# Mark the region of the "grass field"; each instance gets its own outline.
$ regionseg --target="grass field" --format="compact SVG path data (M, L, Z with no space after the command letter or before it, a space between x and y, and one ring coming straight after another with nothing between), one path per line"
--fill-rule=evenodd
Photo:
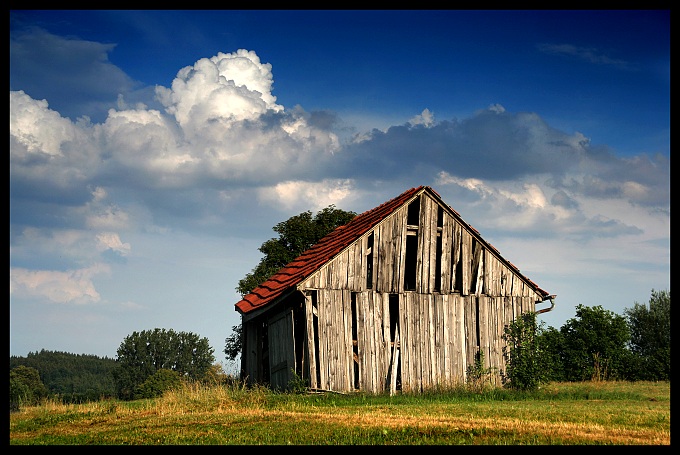
M522 393L499 389L477 393L461 390L416 395L374 396L359 394L308 394L276 393L263 388L247 389L237 386L209 386L189 385L156 399L126 402L109 400L77 405L65 405L51 402L10 414L10 445L384 445L670 445L670 382L588 382L584 383L552 383L533 393Z

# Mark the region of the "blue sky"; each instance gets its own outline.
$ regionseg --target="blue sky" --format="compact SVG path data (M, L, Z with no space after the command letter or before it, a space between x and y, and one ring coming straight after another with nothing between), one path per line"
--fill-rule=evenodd
M127 334L158 327L196 333L209 339L217 360L224 363L224 341L238 321L236 283L259 263L259 245L276 235L272 227L294 215L330 205L362 213L414 186L429 185L522 272L557 298L555 309L540 318L557 329L575 315L576 305L599 305L620 315L635 303L647 303L652 290L670 290L670 11L628 11L246 11L10 11L10 355L23 355L43 349L112 357Z

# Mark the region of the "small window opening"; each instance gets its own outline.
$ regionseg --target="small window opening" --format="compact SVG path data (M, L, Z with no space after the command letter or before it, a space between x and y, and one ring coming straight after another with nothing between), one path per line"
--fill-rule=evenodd
M419 226L420 204L420 196L413 201L409 204L408 208L407 225Z
M405 264L404 275L404 289L412 291L416 289L417 255L418 239L417 235L407 235L406 242Z
M366 289L373 289L373 255L374 235L372 231L367 240L366 259Z

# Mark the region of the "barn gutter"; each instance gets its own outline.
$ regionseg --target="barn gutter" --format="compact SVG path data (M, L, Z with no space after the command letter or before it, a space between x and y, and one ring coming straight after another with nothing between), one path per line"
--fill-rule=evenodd
M536 315L552 311L553 307L554 309L555 303L556 295L549 295L545 297L544 298L541 303L547 301L545 300L550 300L551 306L548 308L546 308L536 311Z

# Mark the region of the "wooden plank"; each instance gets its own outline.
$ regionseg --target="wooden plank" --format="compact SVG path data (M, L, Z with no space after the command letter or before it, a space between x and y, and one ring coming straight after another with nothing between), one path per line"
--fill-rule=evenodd
M440 298L441 300L442 317L441 321L442 329L441 331L442 335L442 377L443 385L447 387L452 384L452 379L451 375L452 371L452 366L451 362L453 333L455 329L454 322L455 321L452 309L452 300L456 297L449 294L442 294Z
M426 262L424 270L425 276L423 291L425 293L431 293L435 291L435 278L437 259L436 249L437 239L437 229L438 205L429 197L422 197L426 209L423 223L425 228L424 237L424 241L425 249L423 257Z
M316 317L313 310L313 299L310 292L317 292L315 291L307 291L305 295L304 305L305 309L305 336L306 344L305 348L307 353L308 363L308 375L309 383L311 388L318 388L319 386L317 379L317 363L314 332L314 320Z
M459 382L464 384L466 375L466 362L465 321L465 317L464 298L457 294L450 297L453 299L453 312L455 328L453 335L452 370L452 377L455 383Z
M396 395L396 388L397 370L399 359L399 325L397 324L396 326L394 343L392 350L391 364L390 379L391 377L390 386L390 396Z
M395 228L397 231L399 242L398 253L398 263L395 264L398 273L395 291L400 293L404 291L404 287L406 262L405 258L406 252L407 224L407 206L405 206L398 211L398 217L395 216ZM405 354L402 350L402 356Z
M477 312L477 297L473 295L469 295L464 299L465 307L465 326L466 360L465 370L469 366L474 365L475 360L478 349Z
M460 264L462 267L462 276L461 291L462 295L468 295L470 291L470 268L472 264L471 252L472 244L472 237L465 229L461 229L461 253Z
M402 384L402 392L408 392L412 387L412 372L411 347L412 343L411 334L411 324L410 305L406 296L406 294L399 294L399 322L401 329L401 352L402 360L401 364Z
M441 273L441 292L444 294L449 293L453 291L452 284L452 276L451 278L453 255L454 250L453 245L454 235L453 231L454 225L454 220L445 209L443 214L442 233L441 232L442 240Z
M489 323L489 308L487 296L478 296L477 299L478 304L479 320L478 320L480 344L479 351L484 354L484 369L489 367L490 354Z
M470 288L470 292L478 296L481 295L481 284L483 281L482 266L483 262L482 260L483 248L480 242L474 240L472 243L472 260L470 281L471 279Z
M344 390L349 392L354 390L353 372L354 372L353 342L352 333L352 312L351 307L352 291L343 288L342 293L343 311L342 309L343 325L343 363L345 372L344 385Z

